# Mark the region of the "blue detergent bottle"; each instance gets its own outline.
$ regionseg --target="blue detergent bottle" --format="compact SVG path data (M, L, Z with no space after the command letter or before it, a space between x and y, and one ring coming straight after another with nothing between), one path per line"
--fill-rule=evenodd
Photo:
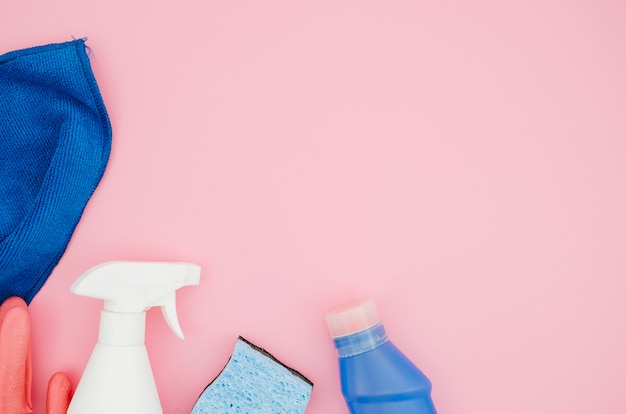
M335 346L338 352L342 392L351 413L356 414L437 414L430 395L432 386L430 381L387 337L375 304L371 299L337 309L327 314L326 319Z

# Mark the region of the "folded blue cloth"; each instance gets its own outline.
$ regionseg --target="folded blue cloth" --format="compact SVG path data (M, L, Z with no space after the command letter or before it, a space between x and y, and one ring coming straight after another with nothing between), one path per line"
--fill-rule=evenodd
M103 175L109 156L111 144L111 128L108 116L87 56L84 40L80 39L60 44L53 44L15 51L0 56L0 302L11 296L21 296L28 304L42 286L64 253L85 206Z

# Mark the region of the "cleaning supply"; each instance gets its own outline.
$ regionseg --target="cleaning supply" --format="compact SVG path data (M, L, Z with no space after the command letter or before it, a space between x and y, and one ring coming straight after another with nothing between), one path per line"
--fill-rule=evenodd
M22 414L32 412L31 388L32 384L31 327L28 307L22 298L13 296L7 299L0 306L0 414ZM65 414L67 410L71 388L69 378L66 373L58 372L50 378L46 399L46 414Z
M298 414L304 412L311 395L313 383L297 371L283 364L265 350L254 345L240 336L236 343L233 353L223 371L209 385L202 393L194 406L191 414L236 414L253 413Z
M101 314L99 338L69 406L68 414L161 414L162 410L146 348L144 344L146 310L159 305L168 324L178 337L183 338L176 311L176 290L184 286L198 285L200 276L200 266L187 263L131 262L106 262L89 270L74 282L71 289L75 294L104 300L104 308Z
M31 356L30 319L26 303L20 297L11 297L3 302L0 306L0 413L7 414L21 414L31 412L32 408L31 393L32 375Z
M103 175L109 156L111 145L111 128L107 112L91 68L84 39L69 42L35 47L0 55L0 201L0 303L12 296L19 296L29 303L42 286L62 256L88 201Z
M436 414L431 397L431 382L387 337L375 304L371 299L345 306L327 314L326 319L335 346L338 351L342 393L352 414Z

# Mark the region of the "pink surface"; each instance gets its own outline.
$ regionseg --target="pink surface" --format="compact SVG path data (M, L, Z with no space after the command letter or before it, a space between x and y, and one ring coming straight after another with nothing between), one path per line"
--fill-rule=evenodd
M440 413L488 414L626 413L626 46L626 3L617 1L414 1L216 2L212 1L3 1L0 16L0 51L88 36L94 55L92 63L112 120L114 141L110 165L57 269L32 303L35 413L43 413L45 384L55 370L66 370L76 384L97 337L100 302L72 295L68 288L83 271L106 260L185 260L203 265L201 285L180 291L178 312L187 340L181 341L168 330L158 311L149 313L147 342L165 413L189 413L196 397L227 361L239 333L312 379L315 387L307 413L347 414L340 392L335 355L324 321L324 311L357 299L373 297L392 340L432 378L434 399Z

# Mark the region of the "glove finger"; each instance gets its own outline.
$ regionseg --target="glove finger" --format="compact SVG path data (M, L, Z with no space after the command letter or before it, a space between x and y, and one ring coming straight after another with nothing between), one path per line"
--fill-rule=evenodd
M62 372L56 372L50 379L48 385L48 389L46 403L46 414L66 414L71 398L72 389L71 388L71 383L68 375Z
M4 318L8 311L14 308L20 308L27 309L27 305L23 299L19 297L14 296L5 300L0 306L0 326Z
M30 334L29 336L27 355L25 369L25 399L27 406L32 407L32 393L32 355L30 343ZM28 310L27 303L20 297L14 296L5 300L0 307L0 327L4 318L9 310L17 308Z
M30 353L30 322L27 307L24 301L18 298L10 298L1 306L0 313L0 414L21 414L33 412L30 397L30 382L31 378Z

